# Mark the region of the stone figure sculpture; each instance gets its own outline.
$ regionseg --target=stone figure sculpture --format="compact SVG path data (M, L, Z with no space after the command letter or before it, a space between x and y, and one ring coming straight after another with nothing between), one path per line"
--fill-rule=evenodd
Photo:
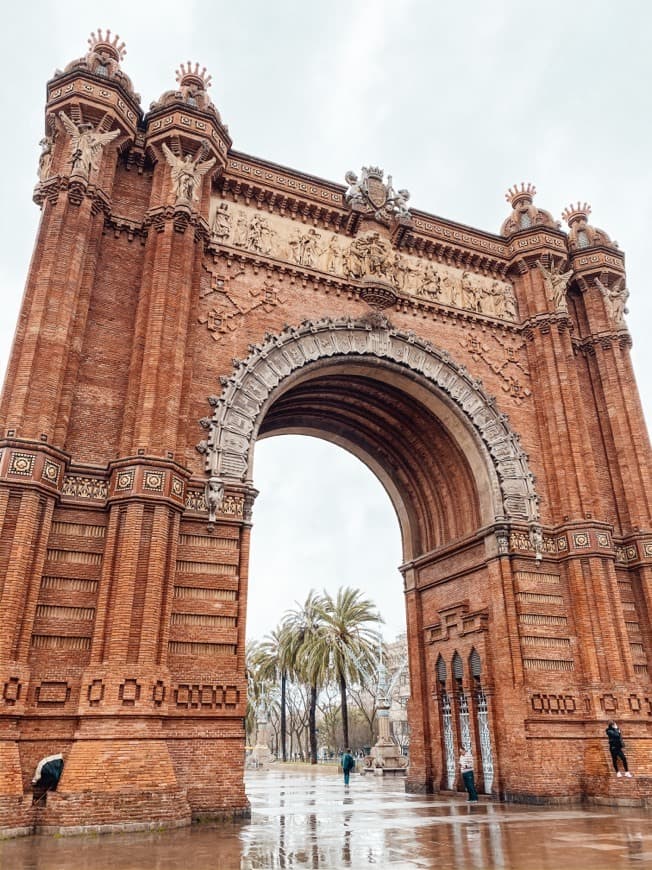
M202 146L194 159L190 154L180 157L174 154L164 142L161 146L167 162L171 168L171 173L175 196L175 204L191 204L198 199L197 190L204 175L212 168L216 161L214 157L208 160L201 160L205 155L205 150Z
M411 194L405 188L395 192L392 183L392 176L388 175L386 207L395 214L398 218L410 218L410 213L407 204Z
M61 110L59 116L65 129L71 137L71 155L69 161L71 165L71 176L80 176L88 181L92 171L97 169L99 165L99 158L105 146L115 139L120 133L120 129L103 133L98 132L90 123L76 124Z
M335 274L341 273L342 269L342 264L343 254L339 244L337 236L333 233L328 245L322 252L325 257L325 270L330 273Z
M345 194L345 201L352 205L364 205L365 201L362 191L362 184L364 180L364 169L363 172L363 181L359 180L357 175L352 171L346 171L345 178L348 186Z
M221 480L216 477L210 477L206 484L205 497L209 515L209 522L213 524L216 520L217 514L221 506L224 499L224 486Z
M39 156L38 175L40 183L46 181L50 174L53 154L53 137L47 136L40 140L39 144L41 148L41 152Z
M298 232L294 238L289 240L289 244L294 262L300 265L312 267L319 252L318 242L322 235L311 228L305 233Z
M610 288L606 286L596 277L595 284L603 295L609 315L616 325L623 327L626 325L624 315L629 312L626 307L626 303L629 297L629 292L626 287L624 277L617 280Z
M561 272L561 266L557 267L553 266L549 269L543 266L539 259L535 262L542 275L548 296L552 302L556 311L563 310L567 310L566 291L567 286L573 274L572 268L566 272Z
M219 205L215 213L211 229L213 235L222 239L228 238L231 230L232 217L228 210L228 204L222 201Z

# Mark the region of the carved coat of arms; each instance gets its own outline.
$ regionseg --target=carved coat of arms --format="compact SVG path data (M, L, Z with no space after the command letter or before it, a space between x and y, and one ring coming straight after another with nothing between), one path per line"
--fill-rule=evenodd
M348 185L345 195L345 200L354 210L372 213L377 220L384 222L392 218L409 219L411 215L407 205L410 195L406 189L397 190L393 188L392 176L388 176L386 183L384 179L384 171L377 167L362 167L360 177L352 171L346 172L345 179Z

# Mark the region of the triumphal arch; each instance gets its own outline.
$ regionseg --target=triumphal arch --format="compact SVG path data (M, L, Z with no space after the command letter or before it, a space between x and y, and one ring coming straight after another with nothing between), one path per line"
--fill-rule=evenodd
M473 746L481 790L506 799L649 799L652 794L652 685L650 681L652 581L649 444L630 361L623 254L606 233L588 224L590 207L579 203L564 211L568 231L536 204L531 184L510 188L506 219L498 234L472 229L412 208L409 194L375 165L346 173L345 184L329 182L237 152L208 90L209 77L196 66L181 66L174 86L145 112L122 65L124 46L101 31L90 38L88 52L50 80L35 200L43 211L0 408L0 827L6 830L96 825L185 824L193 817L244 812L245 627L257 440L283 432L310 433L342 445L366 463L384 484L400 522L409 644L411 749L407 788L426 791L458 788L455 757L462 742ZM61 752L66 766L57 791L33 806L28 784L38 758ZM610 718L621 720L636 780L617 779L609 770L604 728Z

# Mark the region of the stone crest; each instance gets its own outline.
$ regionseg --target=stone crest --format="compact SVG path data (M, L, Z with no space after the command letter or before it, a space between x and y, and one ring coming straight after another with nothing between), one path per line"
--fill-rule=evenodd
M360 176L349 170L344 177L348 185L345 195L346 202L355 210L372 214L376 220L386 223L393 219L409 220L411 216L407 203L411 194L405 189L394 190L391 174L384 182L384 171L378 167L363 167Z

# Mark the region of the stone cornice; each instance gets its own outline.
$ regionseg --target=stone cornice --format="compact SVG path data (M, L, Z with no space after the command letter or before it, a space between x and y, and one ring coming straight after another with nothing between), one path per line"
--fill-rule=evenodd
M160 232L164 230L167 223L172 223L175 231L184 234L190 226L193 230L195 241L207 244L210 238L209 228L205 220L198 212L184 204L177 204L157 207L150 209L147 213L142 223L142 231L146 236L150 229Z
M123 87L119 80L98 76L80 67L61 74L47 83L47 113L57 111L68 102L74 99L83 101L85 105L91 105L97 110L98 116L112 109L129 130L135 131L143 116L142 110L133 95Z
M596 352L596 348L609 349L616 345L622 348L632 348L632 339L630 334L627 329L623 329L610 332L604 332L582 337L572 337L573 350L589 356L594 356Z
M534 337L535 333L546 334L550 333L551 329L555 326L560 334L567 331L572 333L574 327L574 323L570 315L567 311L561 311L539 314L525 321L521 325L521 331L525 338L531 341Z
M32 199L41 207L46 200L53 204L57 202L59 196L63 191L67 194L69 202L73 205L79 206L83 200L88 197L92 202L92 209L93 215L102 212L109 217L111 210L111 201L106 192L96 185L85 180L79 176L72 177L65 175L56 175L35 186Z
M224 173L215 180L216 189L225 196L281 215L321 224L335 231L345 231L349 225L350 210L344 201L345 187L301 172L235 151L230 151ZM509 252L507 241L502 237L437 217L421 211L412 210L412 228L402 234L401 247L413 249L419 255L433 256L452 265L467 266L502 276L508 266Z
M146 126L145 143L146 149L152 140L171 136L186 137L191 140L209 140L219 156L220 166L226 161L227 153L231 145L231 140L225 128L212 113L203 111L182 102L176 102L169 105L157 108L146 116L145 120Z

